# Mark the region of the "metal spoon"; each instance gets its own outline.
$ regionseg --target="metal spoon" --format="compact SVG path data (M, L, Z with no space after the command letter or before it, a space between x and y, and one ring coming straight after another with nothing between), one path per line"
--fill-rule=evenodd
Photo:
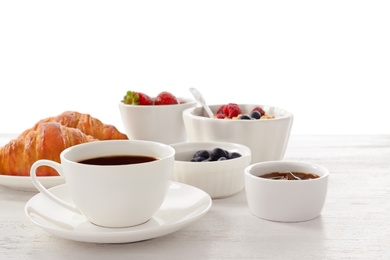
M210 108L209 107L206 103L202 95L198 89L194 88L190 88L189 90L197 101L200 103L205 110L209 117L213 117L214 115Z

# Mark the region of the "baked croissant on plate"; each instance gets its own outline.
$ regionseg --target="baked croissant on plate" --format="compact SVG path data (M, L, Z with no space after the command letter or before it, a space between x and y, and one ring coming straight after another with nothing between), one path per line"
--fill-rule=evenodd
M123 139L128 139L127 135L119 132L115 126L102 123L99 119L93 117L88 114L83 114L78 112L72 111L67 111L57 116L47 118L39 121L33 128L36 128L40 124L44 122L57 122L65 126L79 129L86 134L94 137L100 140Z
M78 129L64 126L57 122L49 122L36 125L33 129L29 129L25 131L15 139L11 140L8 144L0 148L0 173L6 175L29 176L31 167L34 162L40 159L47 159L60 162L60 153L65 149L71 146L92 141L98 141L95 138L82 132ZM46 166L42 166L37 169L37 176L58 176L59 174L53 169Z
M67 111L57 116L39 120L32 128L26 130L15 139L11 141L3 147L0 148L0 174L5 175L29 176L31 167L34 162L40 159L47 159L60 162L60 153L65 149L71 146L86 142L102 140L123 139L128 139L126 135L117 130L114 126L102 123L100 120L89 115L73 111ZM37 170L37 176L58 176L58 174L54 169L47 167L39 167Z

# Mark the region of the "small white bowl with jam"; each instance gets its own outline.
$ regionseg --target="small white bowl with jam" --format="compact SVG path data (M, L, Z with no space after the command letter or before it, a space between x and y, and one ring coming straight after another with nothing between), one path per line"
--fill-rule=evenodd
M249 165L245 170L245 189L248 206L251 213L256 216L268 220L282 222L298 222L311 220L319 216L323 208L326 199L328 182L329 171L322 166L306 162L290 161L268 161Z

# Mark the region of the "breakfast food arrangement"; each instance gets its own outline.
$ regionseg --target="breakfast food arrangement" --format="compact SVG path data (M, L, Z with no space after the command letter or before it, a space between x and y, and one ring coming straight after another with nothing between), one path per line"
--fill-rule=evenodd
M154 95L138 90L128 90L118 101L119 110L124 128L124 133L120 132L116 126L104 123L91 115L74 111L66 111L58 115L42 119L0 148L0 176L19 177L15 181L29 179L39 193L30 199L25 208L26 215L33 223L54 234L77 241L100 243L125 243L159 237L173 232L200 218L210 210L213 200L234 196L245 189L249 211L255 216L268 220L285 222L306 221L314 218L320 214L325 198L328 172L324 169L308 171L308 167L291 163L287 165L278 164L283 158L288 143L293 120L293 114L281 108L256 104L240 104L229 102L207 106L204 101L200 102L191 88L195 99L180 97L166 90L161 91ZM286 202L280 203L285 208L278 210L269 204L281 194L293 191L297 199L293 204L306 214L294 215L287 209ZM305 198L316 195L288 187L294 183L306 187L313 193L320 192L319 201L312 205L314 210L306 209ZM42 182L52 177L64 177L64 183L48 188ZM47 223L48 219L53 223L64 222L77 228L69 229L58 226L54 229ZM266 198L268 186L275 187L269 201L255 198L260 195ZM90 236L84 236L78 233L78 224L89 232ZM72 220L64 219L61 215L72 213ZM46 207L47 199L51 200L53 209ZM321 189L317 191L309 187L318 185ZM264 165L269 162L275 162L272 166ZM120 235L114 229L121 229ZM68 187L68 194L63 192Z

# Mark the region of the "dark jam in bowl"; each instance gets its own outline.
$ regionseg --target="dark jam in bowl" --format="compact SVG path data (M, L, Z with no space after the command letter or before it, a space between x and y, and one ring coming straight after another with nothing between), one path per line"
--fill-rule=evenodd
M306 180L319 178L320 176L316 174L311 173L295 172L288 171L284 172L273 172L261 175L259 177L268 179L277 180Z
M117 156L110 156L98 157L79 161L79 163L93 165L119 165L136 164L149 162L157 160L157 158L147 156L133 155L119 155Z

